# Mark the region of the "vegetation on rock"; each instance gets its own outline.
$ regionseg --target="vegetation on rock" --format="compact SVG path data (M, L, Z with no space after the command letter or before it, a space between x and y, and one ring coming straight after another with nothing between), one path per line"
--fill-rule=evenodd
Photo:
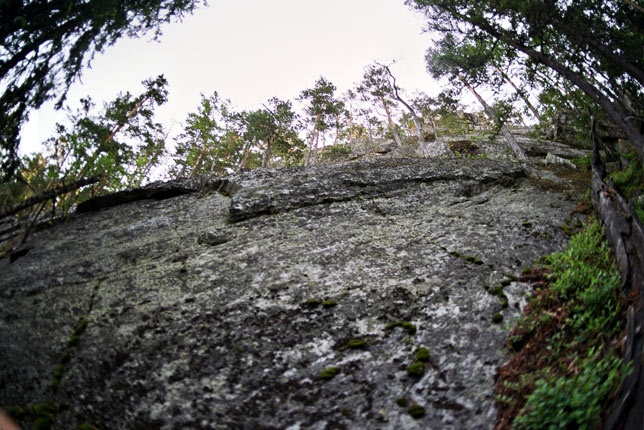
M644 82L644 60L640 52L644 37L640 30L644 19L644 9L635 2L599 2L591 0L572 2L474 1L436 0L407 0L407 4L426 14L429 29L439 35L436 44L428 53L428 64L435 75L450 76L457 75L460 79L452 80L458 92L464 87L483 86L491 89L499 95L503 86L507 87L508 100L512 103L512 97L522 99L527 107L532 107L526 100L527 88L536 88L540 93L540 100L546 107L555 106L583 119L590 118L588 112L601 112L627 136L640 158L644 160L644 135L639 125L644 112L643 92ZM533 110L535 115L542 117L547 111L540 113ZM589 127L590 121L585 121L585 129Z
M337 367L329 367L324 369L318 374L318 378L322 380L330 380L334 378L340 371L341 370Z
M394 322L388 323L385 327L385 331L390 331L398 327L402 328L407 331L408 334L413 335L415 334L417 329L415 325L413 323L406 321L396 321L398 322Z
M500 412L499 429L512 428L530 429L545 428L595 428L612 395L628 371L623 365L619 345L614 343L625 328L624 302L620 295L620 280L608 245L603 238L602 228L596 220L591 220L583 231L574 236L566 250L543 258L541 262L542 267L533 269L525 274L523 279L534 282L535 287L524 313L512 331L509 342L512 356L500 372L496 387L497 407Z
M98 113L95 105L89 97L82 100L82 108L77 112L68 111L68 121L72 126L57 124L57 134L46 142L47 152L24 157L21 167L16 171L16 179L4 183L0 189L0 214L14 215L22 206L26 227L26 234L42 214L65 215L78 203L95 195L109 193L127 188L138 187L148 180L153 169L158 166L165 153L165 132L160 124L155 121L155 109L167 101L167 81L162 75L155 79L143 81L144 90L138 95L127 93L118 95L114 100L104 105L102 112ZM31 206L20 204L32 200ZM78 186L67 187L70 183Z
M622 196L627 199L632 206L635 213L640 221L644 223L644 170L642 162L639 158L636 153L632 152L622 157L624 168L612 172L609 176L609 181Z
M430 352L428 348L424 347L421 347L416 350L415 356L415 360L419 362L428 363L430 360Z
M408 414L412 417L416 419L422 418L426 413L426 412L425 408L421 406L416 404L417 405L411 405L408 409Z
M408 375L414 377L419 378L423 376L425 372L425 363L421 361L417 361L408 366L406 370Z

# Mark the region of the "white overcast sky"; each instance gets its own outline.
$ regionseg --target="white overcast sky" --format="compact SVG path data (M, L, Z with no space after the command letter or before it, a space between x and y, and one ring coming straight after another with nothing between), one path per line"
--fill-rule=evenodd
M95 57L90 68L84 71L81 81L73 85L68 96L68 102L75 107L79 98L89 95L97 102L111 100L120 92L131 91L134 95L142 91L141 80L163 74L169 82L169 100L158 112L158 120L177 133L188 113L196 111L200 101L200 94L210 95L215 90L239 109L257 109L272 96L293 100L303 89L310 88L321 75L337 85L339 95L360 81L365 67L374 61L397 63L391 68L397 75L399 85L410 94L417 90L429 93L436 93L436 84L425 71L424 54L430 43L429 35L423 33L424 18L405 6L403 0L209 0L209 6L200 8L181 22L164 26L160 42L151 41L151 35L136 39L124 39ZM29 123L23 129L22 153L32 152L53 133L55 122L63 120L64 115L54 112L50 104L31 114Z

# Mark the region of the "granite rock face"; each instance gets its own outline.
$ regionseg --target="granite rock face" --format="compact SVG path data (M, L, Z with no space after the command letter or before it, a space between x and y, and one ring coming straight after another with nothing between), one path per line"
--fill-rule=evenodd
M19 259L0 259L0 405L22 413L22 426L30 429L38 417L33 406L44 405L54 428L76 428L83 423L102 429L488 429L495 424L493 381L496 368L504 362L507 325L519 312L527 287L514 277L536 258L561 248L567 239L561 229L582 191L557 166L546 175L533 176L516 163L483 159L390 159L372 162L323 166L307 169L257 170L222 178L162 184L90 204L69 220L32 235ZM408 408L420 405L425 411L413 417Z

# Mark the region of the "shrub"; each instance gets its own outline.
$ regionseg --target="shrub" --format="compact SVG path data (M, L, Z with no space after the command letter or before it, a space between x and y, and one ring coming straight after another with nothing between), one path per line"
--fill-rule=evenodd
M533 291L529 304L515 326L508 342L511 349L516 353L501 371L497 387L497 403L502 421L517 429L567 428L592 429L596 427L611 396L630 369L622 364L621 354L615 347L615 341L624 329L624 302L621 297L621 282L609 247L604 239L603 230L597 220L592 219L581 232L571 238L568 247L563 251L542 259L543 267L532 271L541 274L539 288Z
M604 407L604 401L619 385L621 381L621 359L614 354L602 358L599 350L591 349L587 357L579 365L578 374L571 378L565 376L539 379L535 382L536 388L528 397L527 403L522 412L514 421L514 426L517 430L530 429L566 429L570 428L581 429L595 429Z

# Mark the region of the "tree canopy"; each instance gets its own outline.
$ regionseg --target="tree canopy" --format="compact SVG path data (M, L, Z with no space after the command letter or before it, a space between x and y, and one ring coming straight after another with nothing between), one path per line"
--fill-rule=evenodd
M137 187L150 178L152 169L158 166L166 152L165 146L166 132L162 125L155 121L155 109L167 101L167 82L163 76L143 81L144 91L137 95L122 93L98 109L89 96L80 101L81 107L77 110L66 109L68 120L63 124L57 124L56 134L45 142L43 152L23 157L13 180L4 182L0 188L0 214L14 214L21 208L30 208L29 202L39 204L32 212L37 215L45 209L52 213L61 208L64 215L76 203L94 194L113 192L128 187ZM91 189L79 190L82 186L93 184Z
M303 90L298 99L307 103L305 111L312 125L309 135L309 147L305 157L305 165L316 164L318 146L320 137L327 131L335 126L339 128L339 119L345 110L344 103L336 97L335 93L337 89L335 85L324 77L320 77L316 82L313 88Z
M176 140L176 153L170 175L174 177L193 176L202 174L223 175L245 168L265 167L277 158L283 165L292 165L301 162L304 145L298 135L299 122L290 102L273 97L260 109L249 111L236 111L230 100L224 99L215 91L210 97L203 96L197 112L190 113L186 119L185 130Z
M545 85L544 90L575 87L596 107L601 109L610 120L621 129L637 150L640 158L644 159L644 137L640 124L644 115L644 57L641 50L644 45L644 11L640 1L613 1L581 0L572 2L525 0L407 0L407 4L425 13L428 20L428 29L437 33L440 38L437 45L444 56L449 55L470 78L483 79L491 83L490 66L497 64L496 77L501 76L498 65L507 69L514 65L526 76ZM439 64L433 64L433 71L439 71Z
M44 102L56 98L58 107L62 106L69 87L96 53L115 43L122 36L135 37L151 31L158 37L161 33L161 25L191 13L199 4L205 2L200 0L28 0L5 0L0 3L0 87L0 152L2 159L0 174L6 179L14 173L19 162L17 154L20 138L21 127L28 117L30 110L39 108Z

